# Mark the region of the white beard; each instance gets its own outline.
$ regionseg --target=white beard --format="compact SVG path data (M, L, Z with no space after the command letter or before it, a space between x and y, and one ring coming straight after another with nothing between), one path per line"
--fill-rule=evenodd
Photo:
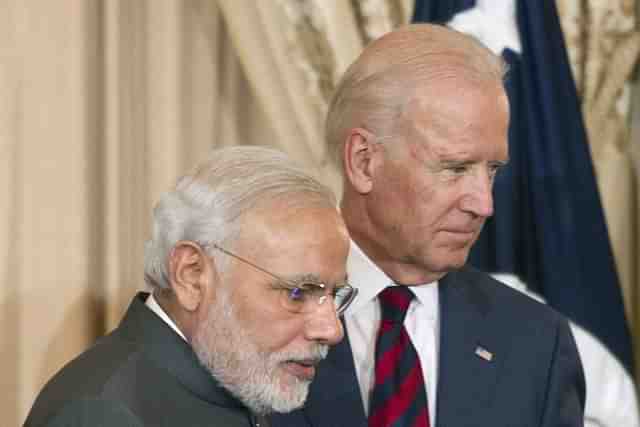
M265 414L273 412L289 412L302 406L307 398L310 382L296 377L283 371L281 364L286 361L308 359L324 360L328 351L328 345L313 343L307 351L285 351L270 353L260 350L249 334L236 317L226 289L220 289L216 303L212 305L206 319L193 336L191 344L200 362L222 386L256 414Z

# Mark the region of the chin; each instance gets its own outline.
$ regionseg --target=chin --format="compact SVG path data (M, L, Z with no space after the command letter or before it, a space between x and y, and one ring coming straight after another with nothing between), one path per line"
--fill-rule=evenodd
M468 250L461 251L459 250L454 253L450 253L439 262L436 263L437 267L440 267L436 270L442 273L447 273L451 271L457 270L461 268L466 264L468 257Z
M308 396L310 381L303 381L294 376L286 375L286 378L282 378L277 383L278 391L274 395L271 403L275 412L286 413L301 408L304 404Z
M468 250L465 250L464 253L454 259L453 259L451 264L454 269L458 269L462 267L467 263L469 252Z

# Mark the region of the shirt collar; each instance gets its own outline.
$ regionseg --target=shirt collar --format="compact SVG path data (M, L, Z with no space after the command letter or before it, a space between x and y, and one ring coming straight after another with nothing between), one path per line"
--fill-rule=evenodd
M362 250L352 239L350 249L347 261L347 268L350 283L358 289L358 295L354 301L347 310L347 314L356 313L369 303L375 300L378 294L386 287L396 285L391 278L384 273ZM417 299L422 304L437 304L438 299L437 294L437 281L429 283L410 287Z

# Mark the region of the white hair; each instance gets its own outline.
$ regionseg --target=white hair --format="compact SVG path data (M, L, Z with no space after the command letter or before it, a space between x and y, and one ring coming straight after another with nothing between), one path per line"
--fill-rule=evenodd
M345 72L335 91L331 101L325 123L326 138L331 152L337 160L342 160L344 143L350 129L358 127L365 128L379 137L393 136L399 118L417 90L438 79L442 73L454 69L456 73L465 72L487 79L502 81L507 70L505 62L474 37L440 25L422 23L407 25L390 32L369 44L357 59Z
M285 196L294 203L318 203L335 206L337 201L330 189L322 184L301 167L292 162L284 153L273 149L251 146L236 146L214 150L207 160L179 180L174 190L164 194L154 208L152 236L145 247L144 273L146 282L154 288L170 289L167 261L171 251L177 242L184 240L196 242L204 246L214 243L231 248L239 232L241 217L259 203ZM212 253L220 271L224 269L224 264Z

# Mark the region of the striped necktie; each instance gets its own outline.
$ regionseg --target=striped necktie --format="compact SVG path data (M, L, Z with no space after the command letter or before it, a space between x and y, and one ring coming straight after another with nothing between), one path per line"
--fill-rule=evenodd
M414 295L408 286L394 286L385 288L378 296L381 304L381 322L377 337L375 355L375 382L371 397L368 421L370 427L430 427L424 378L417 353L404 326L405 315Z

